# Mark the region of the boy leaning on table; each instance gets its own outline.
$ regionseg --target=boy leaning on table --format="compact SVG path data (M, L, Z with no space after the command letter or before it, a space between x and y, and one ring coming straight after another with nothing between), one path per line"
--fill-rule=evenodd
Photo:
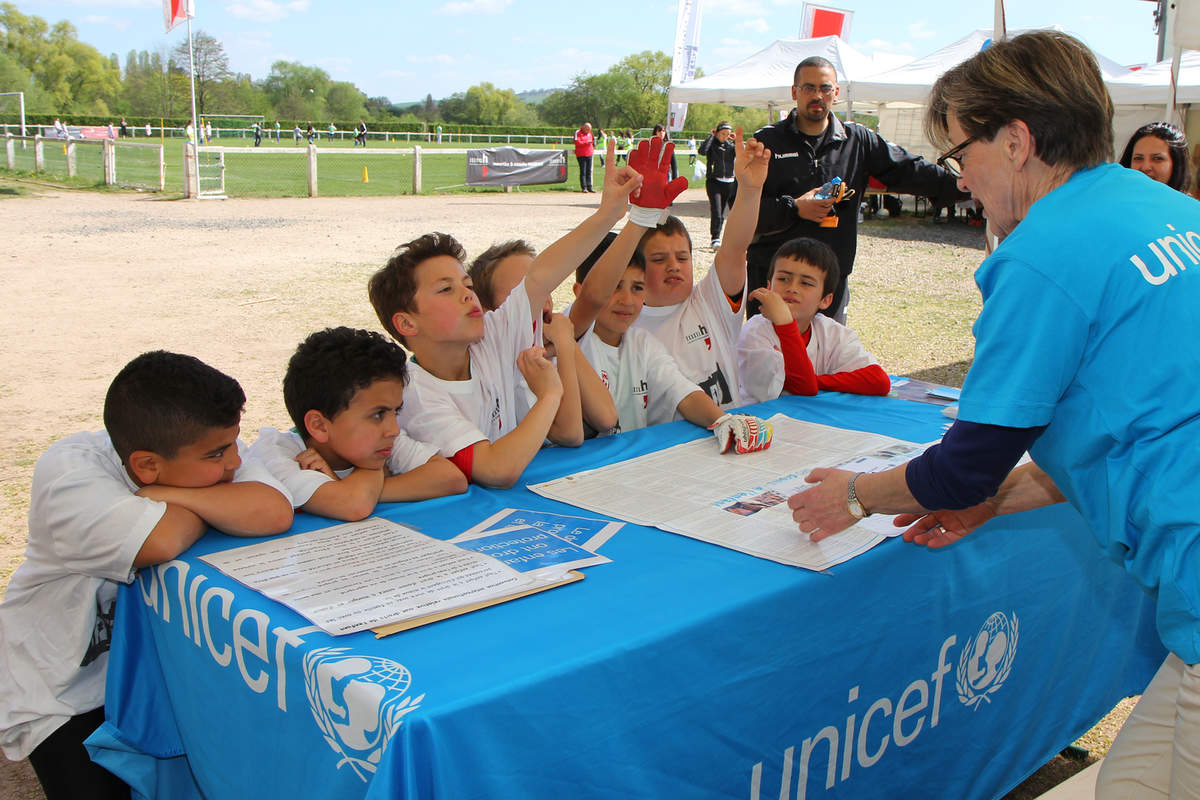
M370 515L378 502L414 501L466 492L467 480L459 469L437 453L437 448L411 438L398 427L397 418L408 379L405 351L376 332L339 327L311 333L290 358L283 382L285 405L296 428L287 432L263 427L250 451L290 493L294 505L302 511L341 520L360 520Z
M168 561L183 552L211 526L235 536L261 536L287 531L294 517L289 496L260 465L242 459L238 434L245 396L236 380L189 356L159 351L139 355L119 372L107 391L104 407L105 431L79 433L55 442L38 461L33 476L26 557L11 578L0 614L0 743L9 759L29 758L49 799L129 797L129 787L89 759L82 743L104 720L104 694L113 612L119 583L130 583L137 568Z

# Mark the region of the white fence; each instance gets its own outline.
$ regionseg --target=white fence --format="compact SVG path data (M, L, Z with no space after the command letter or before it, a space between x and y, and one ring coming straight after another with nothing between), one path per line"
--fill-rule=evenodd
M165 189L165 163L162 145L111 140L74 139L70 140L48 139L41 136L24 137L7 134L5 138L5 166L9 169L69 178L92 179L103 184L155 189L161 191Z

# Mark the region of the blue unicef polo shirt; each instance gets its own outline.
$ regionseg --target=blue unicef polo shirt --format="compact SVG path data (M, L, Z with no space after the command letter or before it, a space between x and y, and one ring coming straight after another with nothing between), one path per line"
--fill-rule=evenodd
M1016 427L1048 426L1030 453L1088 522L1104 550L1158 600L1157 629L1165 645L1188 664L1200 662L1200 202L1113 163L1081 171L1033 205L1027 216L975 273L984 307L974 327L977 351L962 392L959 419Z

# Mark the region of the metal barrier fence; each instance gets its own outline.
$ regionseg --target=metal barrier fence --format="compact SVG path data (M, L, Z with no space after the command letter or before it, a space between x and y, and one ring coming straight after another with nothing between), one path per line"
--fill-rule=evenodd
M76 179L96 184L114 185L163 191L166 187L166 175L163 148L160 144L139 143L111 140L93 140L79 139L69 140L47 139L40 136L22 137L9 134L5 136L5 165L8 170L45 175L56 178Z

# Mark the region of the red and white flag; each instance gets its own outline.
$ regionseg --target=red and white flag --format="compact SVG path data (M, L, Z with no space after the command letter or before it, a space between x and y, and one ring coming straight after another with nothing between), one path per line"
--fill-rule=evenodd
M187 18L194 17L193 0L163 0L163 7L165 30L169 32L178 25L186 21Z
M847 10L807 3L803 5L803 19L800 38L816 38L831 35L836 35L845 40L849 37L850 25L854 12Z

